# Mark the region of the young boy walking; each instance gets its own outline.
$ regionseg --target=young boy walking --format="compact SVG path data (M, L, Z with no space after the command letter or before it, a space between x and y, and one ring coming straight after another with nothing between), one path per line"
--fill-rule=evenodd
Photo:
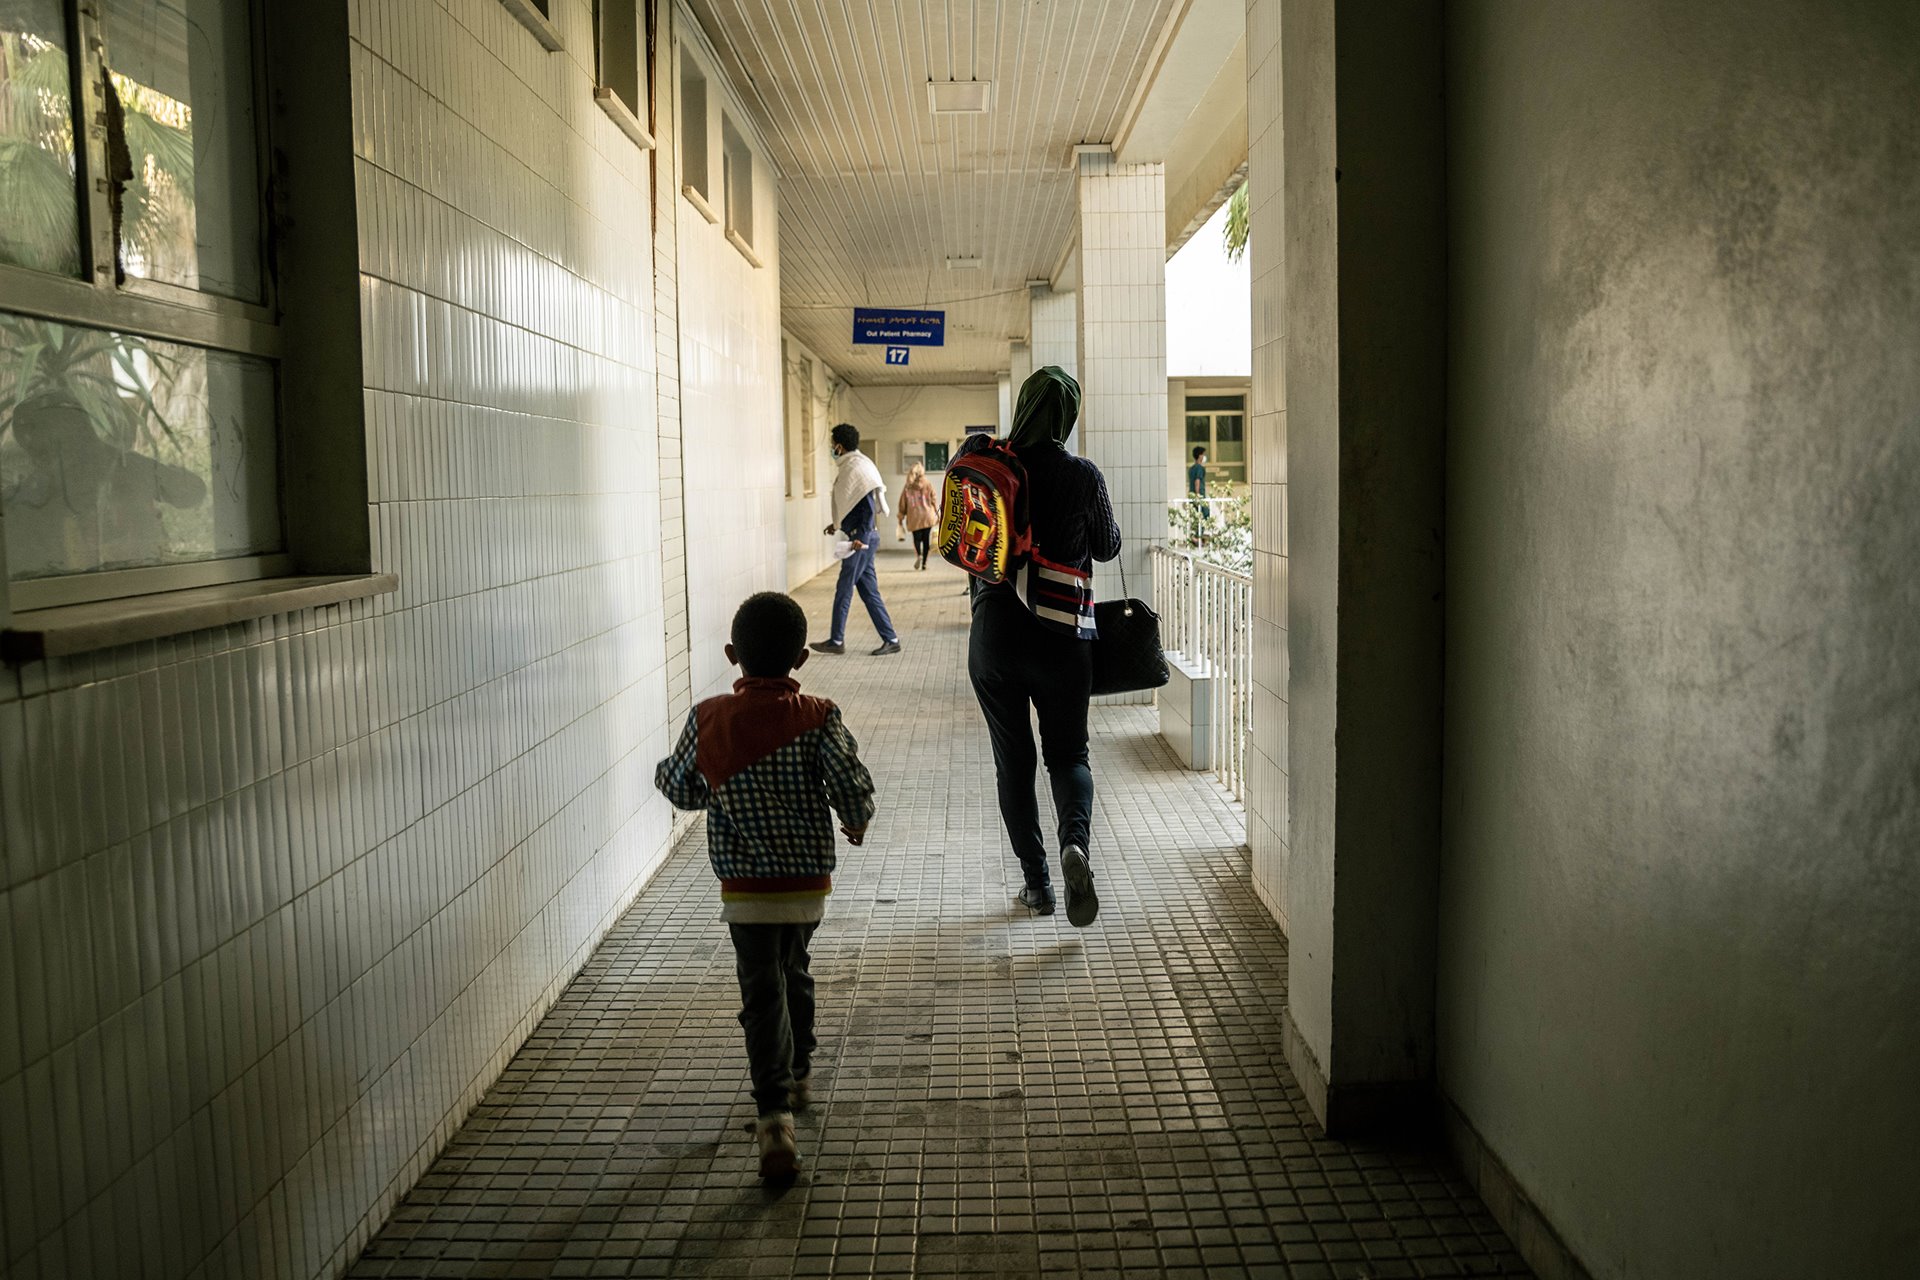
M679 809L707 809L710 862L721 884L722 918L730 928L743 1007L739 1019L744 1030L755 1102L761 1178L790 1178L800 1167L792 1112L808 1103L815 1007L808 946L824 910L836 857L830 805L851 845L860 845L874 810L872 781L834 702L801 694L790 674L808 659L807 620L798 603L780 592L761 592L744 601L734 616L726 656L744 671L732 693L705 700L692 709L674 752L656 768L656 787Z

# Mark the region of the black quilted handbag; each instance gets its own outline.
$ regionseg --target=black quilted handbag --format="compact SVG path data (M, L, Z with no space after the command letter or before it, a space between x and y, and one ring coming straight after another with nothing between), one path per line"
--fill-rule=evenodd
M1143 691L1166 685L1171 677L1160 639L1159 617L1147 603L1127 596L1123 556L1120 560L1123 598L1095 604L1096 639L1092 642L1093 695Z

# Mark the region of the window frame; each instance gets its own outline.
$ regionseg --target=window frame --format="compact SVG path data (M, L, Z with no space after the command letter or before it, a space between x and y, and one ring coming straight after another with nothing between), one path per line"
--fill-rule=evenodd
M1207 468L1209 480L1231 485L1247 485L1250 472L1250 459L1247 455L1248 442L1246 428L1248 412L1249 393L1243 390L1201 390L1186 392L1182 404L1183 444L1182 449L1185 466L1192 464L1191 450L1198 442L1191 437L1191 419L1204 417L1208 424L1206 446L1209 457ZM1236 462L1219 462L1219 419L1225 415L1241 419L1242 458ZM1190 407L1196 399L1233 399L1239 402L1239 408L1221 407L1198 408Z
M548 53L561 52L565 47L564 40L551 18L551 0L498 0L501 4L536 40Z
M281 374L285 345L281 327L279 285L274 266L274 213L269 196L273 159L272 72L265 7L259 0L244 0L249 21L251 93L256 125L253 138L259 220L260 302L250 302L143 277L119 277L119 254L103 174L107 172L103 86L109 71L108 52L97 8L84 0L60 0L69 35L68 61L75 132L75 180L81 272L73 277L0 263L0 311L26 319L139 337L260 360L270 364L274 383L274 433L277 445L285 435ZM0 615L282 576L292 571L283 471L275 494L281 546L280 551L179 563L15 579L6 562L5 509L0 506L0 577L5 589Z
M753 147L735 120L734 113L723 108L720 114L721 133L722 185L724 204L723 230L727 239L754 268L764 266L754 246L754 192L758 162Z
M719 224L720 216L713 203L713 143L715 111L714 70L696 53L692 42L676 38L675 121L680 137L680 191L709 223ZM699 81L697 103L691 100L689 78ZM689 160L697 155L699 159L698 181Z
M67 276L0 267L0 303L25 316L261 357L273 363L282 554L14 581L0 571L0 660L20 664L357 600L397 590L398 576L375 568L374 474L366 424L360 226L350 24L347 6L273 4L250 0L257 146L265 157L258 172L263 262L262 303L254 304L149 281L101 294L97 267L114 268L105 194L93 182L104 158L104 136L75 150L83 275ZM30 584L90 580L116 589L72 605L43 604ZM76 50L92 50L97 29L80 21L80 0L65 3L72 74L83 74ZM74 111L84 141L101 96L75 84ZM213 576L241 580L190 587L190 575ZM0 566L5 564L5 521L0 511ZM97 253L95 232L104 227L108 253Z
M639 0L595 0L592 7L595 63L594 100L611 121L642 150L654 150L657 142L639 113L648 108L652 95L652 68L644 47L647 34L646 17ZM629 91L614 83L609 71L609 13L624 13L631 24L634 40L632 63L633 88Z
M802 387L801 414L802 497L814 498L818 491L817 478L816 411L817 407L815 362L810 356L802 356L800 361Z

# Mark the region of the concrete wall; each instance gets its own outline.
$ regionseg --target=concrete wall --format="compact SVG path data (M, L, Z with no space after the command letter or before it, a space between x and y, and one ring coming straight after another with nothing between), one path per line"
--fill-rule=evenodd
M1920 1087L1920 683L1920 7L1863 0L1618 0L1601 6L1455 0L1448 11L1451 286L1445 849L1440 936L1439 1077L1444 1090L1595 1276L1625 1278L1911 1275L1920 1251Z

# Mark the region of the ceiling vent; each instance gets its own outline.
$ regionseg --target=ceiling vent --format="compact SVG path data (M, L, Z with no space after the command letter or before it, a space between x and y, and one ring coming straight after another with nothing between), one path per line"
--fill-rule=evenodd
M982 266L980 257L958 257L950 256L945 259L946 268L951 271L972 270L977 270Z
M992 82L975 80L938 82L929 80L927 84L930 108L932 114L980 114L991 110Z

